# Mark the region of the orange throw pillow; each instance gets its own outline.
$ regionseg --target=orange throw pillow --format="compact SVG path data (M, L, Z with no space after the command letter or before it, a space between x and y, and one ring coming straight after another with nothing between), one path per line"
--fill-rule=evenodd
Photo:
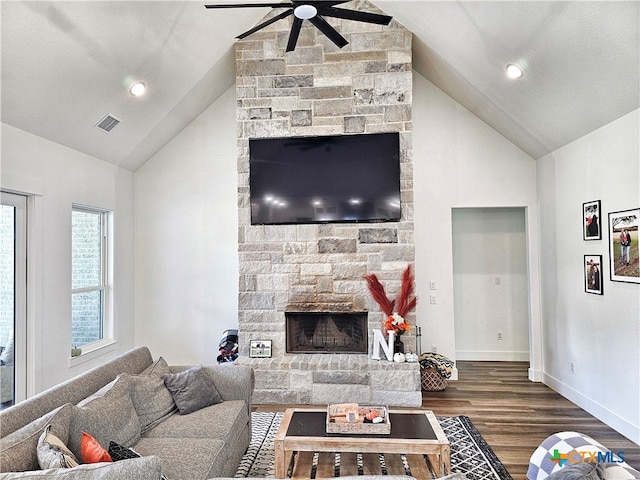
M83 463L113 462L107 451L90 435L88 433L82 432L82 436L80 446L80 451Z

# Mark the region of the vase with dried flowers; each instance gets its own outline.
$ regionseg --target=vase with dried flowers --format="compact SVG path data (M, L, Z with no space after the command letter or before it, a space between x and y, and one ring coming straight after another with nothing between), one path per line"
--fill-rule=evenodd
M369 290L374 300L380 307L386 317L382 324L383 333L390 331L394 331L396 338L394 345L394 351L404 353L404 345L401 339L402 334L410 331L410 326L405 317L414 309L417 303L417 298L414 294L414 277L411 270L411 266L409 264L402 274L401 290L395 300L390 300L387 295L384 287L375 274L365 275Z

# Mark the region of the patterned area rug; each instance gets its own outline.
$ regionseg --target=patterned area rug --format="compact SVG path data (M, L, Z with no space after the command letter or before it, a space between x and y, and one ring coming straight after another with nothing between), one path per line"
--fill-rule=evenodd
M437 417L451 445L451 468L453 473L464 473L469 480L511 480L512 478L495 454L466 416L455 417ZM252 439L247 451L243 457L235 477L240 478L250 477L255 478L274 477L274 439L283 416L283 412L252 412ZM405 460L406 467L408 471L408 464ZM412 473L407 471L408 476Z

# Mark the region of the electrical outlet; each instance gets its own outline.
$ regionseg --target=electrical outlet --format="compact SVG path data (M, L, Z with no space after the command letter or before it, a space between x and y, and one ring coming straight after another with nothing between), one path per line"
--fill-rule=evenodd
M501 331L498 331L497 334L497 340L503 340L503 335Z
M438 353L438 345L434 344L432 344L431 349L432 353Z
M572 361L570 363L570 368L572 373L575 373L575 363L576 362Z
M430 304L436 304L437 302L436 295L430 295Z
M436 290L436 282L437 281L434 280L430 281L430 290Z

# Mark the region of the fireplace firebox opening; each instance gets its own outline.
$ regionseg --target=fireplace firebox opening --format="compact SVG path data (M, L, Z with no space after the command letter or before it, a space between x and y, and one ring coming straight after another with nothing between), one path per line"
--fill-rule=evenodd
M326 312L285 312L286 332L286 353L367 353L368 343L368 316L367 312L330 313Z

